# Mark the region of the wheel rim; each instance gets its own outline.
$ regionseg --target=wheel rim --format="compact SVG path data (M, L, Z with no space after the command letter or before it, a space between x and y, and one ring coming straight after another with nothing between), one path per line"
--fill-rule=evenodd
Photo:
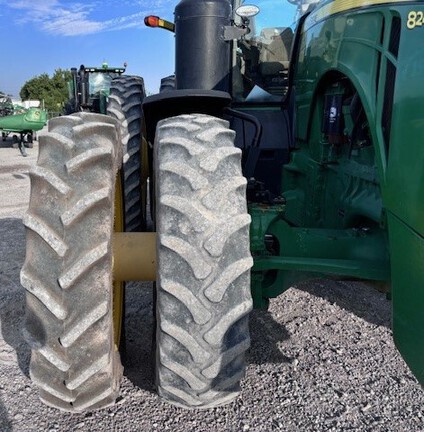
M113 281L113 314L114 336L115 349L119 351L119 348L122 330L122 322L124 306L124 282L120 281ZM124 232L124 203L121 174L120 170L116 176L114 212L114 232Z

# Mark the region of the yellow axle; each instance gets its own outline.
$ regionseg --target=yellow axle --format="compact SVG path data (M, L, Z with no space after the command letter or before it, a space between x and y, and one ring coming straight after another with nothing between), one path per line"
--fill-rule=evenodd
M137 233L115 232L113 236L113 277L114 281L152 281L156 280L156 233Z

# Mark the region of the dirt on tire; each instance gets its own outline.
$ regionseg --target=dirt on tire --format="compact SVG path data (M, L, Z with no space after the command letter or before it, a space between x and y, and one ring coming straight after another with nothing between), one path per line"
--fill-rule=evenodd
M155 144L155 173L158 246L157 309L157 381L159 394L172 403L191 408L206 408L225 404L237 397L244 372L245 353L249 347L248 315L252 308L250 289L250 269L254 262L250 254L249 234L250 216L247 212L245 191L247 182L241 171L241 150L234 147L235 134L226 121L206 115L197 114L172 117L158 123Z
M32 350L30 369L31 380L40 388L40 397L46 404L67 411L81 411L111 405L117 398L122 371L119 355L114 346L112 294L112 245L115 180L121 159L116 123L110 117L94 114L81 113L60 117L49 122L49 131L40 138L40 150L37 164L30 170L31 196L28 211L24 218L27 234L26 260L21 271L21 283L26 290L26 315L23 333Z

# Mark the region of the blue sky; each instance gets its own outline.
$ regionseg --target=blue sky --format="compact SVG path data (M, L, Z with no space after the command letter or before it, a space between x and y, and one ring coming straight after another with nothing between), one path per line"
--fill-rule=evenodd
M159 88L160 78L174 72L174 35L166 30L147 28L144 24L144 16L151 14L173 21L173 11L179 0L0 0L0 54L0 90L17 97L21 88L27 80L42 73L52 74L56 68L68 69L81 66L100 66L104 60L111 66L122 66L124 62L128 63L126 74L143 76L147 91L155 94ZM261 6L261 13L258 19L268 21L265 26L275 26L290 25L296 8L285 0L255 0L251 1Z
M124 62L128 63L127 74L144 76L147 90L154 93L158 90L160 78L174 72L174 36L166 30L146 28L143 21L145 15L154 14L173 21L173 10L179 0L126 0L122 1L104 0L88 0L84 1L64 0L0 0L0 54L0 90L17 97L22 86L28 79L45 72L51 75L56 68L68 69L82 65L99 67L104 60L111 66L122 66Z

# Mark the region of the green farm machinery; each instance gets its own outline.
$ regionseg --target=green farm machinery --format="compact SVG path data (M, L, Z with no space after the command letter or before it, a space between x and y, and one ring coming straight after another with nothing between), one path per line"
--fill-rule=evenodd
M79 69L75 68L71 69L72 80L68 84L69 100L64 109L65 114L75 113L81 111L93 112L106 114L107 106L107 101L110 91L111 84L113 79L118 77L125 72L125 68L117 67L109 67L107 63L103 63L101 67L88 67L81 65Z
M13 145L19 148L23 156L27 156L25 146L29 147L33 146L34 133L42 129L47 124L47 113L44 109L33 107L28 108L20 107L14 107L11 98L0 93L0 129L2 133L2 138L4 142L10 133L13 133Z
M31 173L32 187L29 211L24 220L27 230L27 256L20 279L27 292L26 337L32 348L31 375L45 403L70 412L109 406L117 397L122 370L119 353L122 328L125 280L155 281L155 353L156 384L159 395L174 405L192 408L215 407L235 399L244 371L244 355L249 346L248 317L252 307L266 308L269 301L296 283L316 277L364 280L388 287L393 304L393 335L398 348L419 382L424 383L424 211L423 152L424 116L421 45L424 7L421 1L385 0L260 1L249 5L240 0L181 0L175 8L175 23L150 15L145 24L175 32L176 55L175 76L167 78L167 90L145 98L141 78L109 96L108 116L83 112L50 120L48 133L42 139L38 164ZM125 190L125 178L136 177L138 193L131 199ZM138 155L134 170L124 166L133 152ZM145 222L150 212L154 232L147 232ZM136 214L138 226L130 228L128 219ZM292 27L287 15L299 17ZM127 212L136 201L137 213Z

